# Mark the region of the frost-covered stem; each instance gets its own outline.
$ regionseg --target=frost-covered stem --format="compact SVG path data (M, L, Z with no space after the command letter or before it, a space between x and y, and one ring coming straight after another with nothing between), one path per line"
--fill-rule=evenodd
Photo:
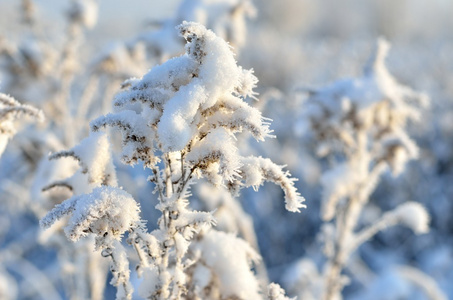
M357 233L353 241L349 247L351 253L356 250L359 246L368 240L376 234L381 231L385 229L393 226L397 224L398 223L398 219L395 215L390 218L384 217L378 220L377 222L366 228Z
M114 248L109 251L110 252L108 256L110 256L112 263L111 271L114 275L114 279L112 281L118 288L117 296L117 300L121 300L125 299L129 300L132 299L132 287L129 281L130 274L129 273L129 265L125 250L119 242L115 241Z
M155 182L156 185L159 193L159 200L162 204L164 202L163 187L162 178L161 180L159 168L156 166L152 168L153 174L154 174Z
M366 187L362 184L357 187L356 193L348 200L345 212L345 218L344 220L345 224L343 228L344 234L342 241L344 243L348 243L353 233L359 217L364 205L365 205L368 200L369 193L365 191ZM370 162L369 154L367 156L367 146L368 142L367 133L362 131L357 133L357 140L358 148L354 156L349 158L350 161L356 161L360 162L359 166L369 166ZM370 175L367 169L365 177L369 177ZM363 181L367 183L367 180Z
M145 239L145 235L148 233L144 232L141 228L134 228L136 229L131 229L130 238L132 239L131 243L134 244L134 248L136 251L139 258L140 262L143 266L149 266L149 262L148 259L143 251L140 246L140 241L144 241ZM148 255L151 256L152 251L149 249L149 245L145 243L144 244L148 251Z
M166 184L166 194L167 198L170 198L173 194L173 187L172 176L171 161L170 157L168 153L166 153L165 156L165 166Z
M169 266L169 259L170 251L174 245L174 236L176 232L170 216L171 213L165 205L169 200L171 198L176 199L173 201L180 201L181 192L185 189L183 187L187 182L181 179L175 184L178 185L177 195L173 195L174 187L172 180L173 171L171 167L172 163L170 155L168 153L164 153L165 179L165 196L164 193L164 185L163 178L161 178L161 174L157 166L152 168L155 177L155 181L159 194L160 203L164 208L162 211L162 217L164 222L162 230L167 238L163 243L162 252L160 256L156 257L155 262L157 266L159 275L159 281L161 285L158 294L159 299L167 299L170 295L169 289L173 279L170 275L168 270ZM181 294L181 289L177 287L178 283L174 283L172 294L177 297L173 299L179 299ZM182 264L180 259L177 259L175 268L182 268Z
M45 192L50 190L56 187L62 187L66 188L70 191L74 190L73 189L73 187L66 182L62 181L58 181L43 187L41 190L43 192Z
M324 300L329 300L336 299L336 295L340 293L343 285L341 281L341 273L345 265L350 254L350 249L348 246L349 242L352 241L354 229L357 219L354 217L363 205L363 203L358 197L351 197L347 203L346 207L337 214L336 225L337 231L333 257L330 258L326 268L325 275L326 280Z
M384 224L377 224L378 228L370 228L370 232L363 232L363 237L360 233L360 242L356 239L354 231L361 213L368 200L371 191L366 184L369 181L376 180L384 170L384 161L375 165L372 169L366 176L368 179L364 180L365 184L357 185L356 193L348 199L346 206L337 214L336 223L336 228L337 232L333 257L329 261L326 271L326 291L324 299L329 300L334 299L341 291L343 285L341 282L341 273L350 256L362 243L369 238L365 238L370 234L375 230L379 231ZM366 162L368 166L369 161Z
M149 265L148 260L143 252L143 251L140 247L138 243L134 242L133 241L133 245L139 259L140 263L140 265L144 267L148 267Z
M180 168L181 166L181 180L183 180L185 175L185 169L184 164L185 152L183 151L181 151ZM180 189L178 187L178 193Z
M178 197L179 197L186 187L188 183L192 178L193 173L194 173L198 166L193 166L190 170L188 175L184 178L184 177L187 172L185 169L183 173L182 174L180 184L178 188Z
M169 248L166 246L164 241L163 254L160 261L158 260L159 277L161 285L159 296L159 299L163 300L167 299L169 295L169 291L168 290L171 283L171 280L168 268Z
M337 232L334 250L335 252L327 265L326 276L326 291L324 299L327 300L336 299L336 295L340 293L343 286L341 279L341 273L352 251L349 245L353 241L354 231L358 216L365 203L362 199L355 196L349 199L346 206L342 211L338 213L336 224Z
M184 286L178 281L174 283L172 294L172 299L178 300L181 299L181 294L182 296ZM175 270L183 270L183 266L182 261L180 257L178 257L176 261L175 268Z
M353 250L350 246L354 239L354 230L357 224L360 214L368 200L369 195L371 191L366 184L360 184L353 195L347 201L345 207L338 212L336 220L336 238L333 256L329 260L326 270L326 282L324 300L329 300L336 299L337 295L341 292L343 285L341 281L341 273L349 257ZM367 146L368 140L365 132L359 132L357 138L357 149L350 154L347 160L359 162L359 166L369 166L370 162L369 154L367 156ZM365 177L370 178L374 176L378 176L375 171L381 169L379 163L369 172L367 169ZM367 183L368 179L363 181Z
M154 175L154 181L156 185L159 195L158 199L159 199L160 204L163 205L166 201L166 199L164 195L164 187L162 179L160 176L160 171L158 167L156 166L155 166L151 168L151 169ZM163 213L162 217L164 222L164 226L167 227L167 218L165 213L163 212L161 213Z
M334 298L341 290L342 286L340 280L341 272L344 266L345 262L345 258L344 243L347 232L343 229L345 229L345 225L344 221L346 218L346 210L341 210L338 214L336 221L336 225L337 231L335 244L334 250L335 252L332 257L329 257L329 260L326 266L325 275L326 281L325 287L324 300L330 300Z

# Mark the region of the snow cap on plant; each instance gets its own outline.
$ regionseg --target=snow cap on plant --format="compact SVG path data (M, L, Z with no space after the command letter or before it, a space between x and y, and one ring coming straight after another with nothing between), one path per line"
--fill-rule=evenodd
M406 86L399 84L386 68L385 61L390 46L388 42L379 38L375 52L371 56L368 63L364 68L363 76L359 78L339 80L321 89L309 91L307 116L319 141L318 152L320 156L339 151L348 154L356 150L364 135L370 137L369 150L376 152L376 160L386 162L395 175L399 174L408 160L416 157L418 153L416 145L408 136L404 129L406 123L410 120L419 120L421 112L419 108L428 105L428 98L425 94L416 92Z
M256 140L261 141L272 136L268 120L255 108L244 102L244 97L254 97L253 89L258 81L251 70L245 70L237 65L230 46L224 41L202 25L191 22L184 22L176 28L187 41L186 54L172 59L152 69L140 79L130 79L124 83L125 89L116 95L114 102L115 112L94 120L91 124L92 130L96 131L105 126L118 127L123 135L123 162L133 164L142 159L147 167L152 167L161 160L154 153L157 148L165 153L181 152L181 159L187 162L195 173L216 185L229 184L235 181L235 188L253 185L257 187L265 180L270 180L279 184L285 191L287 210L298 211L302 206L303 198L298 194L289 175L271 162L263 163L267 160L250 158L250 163L257 163L261 165L253 176L258 176L262 179L252 184L239 184L240 175L245 179L247 171L241 167L245 161L238 153L234 135L240 132L249 132ZM132 105L140 104L141 109L137 111ZM248 171L248 177L253 175Z

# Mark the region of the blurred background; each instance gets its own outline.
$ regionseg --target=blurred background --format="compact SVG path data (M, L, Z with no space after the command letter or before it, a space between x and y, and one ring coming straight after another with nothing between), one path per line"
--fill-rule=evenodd
M273 119L272 127L278 138L258 144L241 140L244 146L241 150L272 158L278 164L285 164L294 177L300 178L296 185L306 200L307 208L298 215L286 212L282 203L283 193L273 185L266 185L256 192L251 189L242 192L240 201L246 212L252 216L259 247L271 280L285 285L285 278L291 277L291 267L303 257L318 257L320 246L318 235L322 222L319 215L321 191L319 180L327 162L318 159L305 132L310 129L303 126L303 97L296 90L301 87L320 87L339 79L359 76L379 37L387 39L392 44L387 61L390 72L403 84L430 95L431 103L419 123L408 124L408 131L420 148L419 159L410 163L403 174L396 178L387 175L382 178L363 214L364 220L410 200L422 203L431 215L431 229L428 234L414 235L408 228L396 227L382 232L359 248L347 273L352 280L343 293L345 299L429 299L412 284L396 275L395 265L415 266L429 276L449 298L453 298L453 147L453 1L447 0L318 0L254 0L255 12L246 19L245 41L236 48L238 64L246 68L253 68L258 79L259 102L255 103L266 117ZM40 159L50 150L41 144L56 143L53 138L31 139L25 130L11 141L0 162L0 284L10 283L17 288L11 295L19 299L42 299L46 294L30 282L37 278L46 278L43 282L55 290L48 298L70 299L65 292L65 284L58 275L63 254L38 240L38 223L42 202L36 177L43 176ZM109 50L126 41L131 45L141 33L151 45L154 38L152 33L164 27L166 20L176 19L181 1L99 0L97 24L86 29L83 41L78 47L79 75L84 72L81 66L93 69ZM18 45L31 38L33 30L58 52L64 40L69 1L34 0L38 25L26 26L19 21L22 17L20 1L0 0L0 39ZM147 216L150 229L159 215L148 201L152 189L145 180L147 176L139 166L133 169L118 165L121 184L142 203L143 214ZM2 67L0 71L0 91L40 107L46 95L38 86L28 89L28 84L14 85L8 68ZM112 94L126 76L139 76L161 60L145 59L123 74L102 79L114 85L102 84L93 99ZM71 90L73 111L89 82L90 73L75 83ZM92 104L100 114L109 109L108 104ZM108 283L104 298L110 300L115 291ZM83 137L88 129L82 125L77 136ZM58 138L68 141L62 145L69 145L71 140L62 133ZM28 167L22 166L23 156L31 162ZM38 127L35 134L40 135Z

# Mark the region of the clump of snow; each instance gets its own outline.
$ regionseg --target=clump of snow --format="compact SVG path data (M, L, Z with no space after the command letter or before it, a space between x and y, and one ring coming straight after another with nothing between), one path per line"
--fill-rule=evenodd
M48 228L59 219L66 215L72 215L65 230L66 235L70 240L76 241L92 232L97 237L97 247L107 247L112 240L120 240L124 232L139 225L140 218L139 214L140 210L139 206L130 194L119 188L107 186L103 186L94 189L92 193L74 196L60 204L55 206L40 222L42 228Z
M191 125L199 108L206 109L212 107L221 96L231 94L239 82L240 73L230 48L227 43L200 24L187 22L183 22L178 28L182 35L188 42L186 46L187 55L200 63L197 76L187 85L182 87L166 104L164 110L158 129L158 133L161 139L164 149L168 151L175 151L182 150L187 144L193 136L195 129Z
M212 271L211 276L216 276L219 282L219 287L222 298L237 297L241 299L260 299L258 282L250 268L252 262L258 261L261 258L249 244L230 233L219 232L214 230L209 230L200 241L193 246L201 253L201 257L204 263ZM197 270L197 282L207 282L207 270Z
M153 295L157 289L159 285L159 272L157 268L157 267L152 266L154 267L146 268L143 274L143 280L142 284L139 285L138 292L141 297L145 299L151 295Z
M238 176L238 170L241 165L240 158L237 153L237 149L234 141L230 134L225 129L220 127L211 131L211 133L205 138L193 146L192 151L188 154L187 159L195 166L199 166L206 177L212 183L220 185L224 178L229 181L231 181Z

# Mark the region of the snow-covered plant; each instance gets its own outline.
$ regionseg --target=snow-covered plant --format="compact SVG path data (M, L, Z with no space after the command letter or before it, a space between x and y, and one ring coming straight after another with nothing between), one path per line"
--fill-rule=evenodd
M74 190L74 196L59 204L40 221L45 229L68 214L69 218L65 231L69 239L76 240L87 235L94 236L97 249L102 249L102 255L111 258L112 284L118 287L117 299L132 299L128 256L120 242L124 233L128 232L128 241L134 248L139 259L138 274L144 276L138 290L142 297L153 299L180 299L184 297L196 299L223 298L255 299L261 297L259 284L250 268L250 262L259 260L259 255L244 241L232 235L209 228L216 223L212 213L192 210L189 205L189 187L194 178L204 178L216 187L224 186L235 195L245 186L257 188L267 180L280 185L284 192L287 211L298 212L303 206L303 199L294 187L294 181L283 168L262 157L242 157L236 146L235 133L248 132L259 142L270 136L269 121L243 99L256 96L253 90L257 82L252 70L246 70L237 65L230 47L226 42L198 23L184 22L176 28L186 41L186 53L153 68L141 78L133 78L123 83L123 90L116 95L113 104L116 111L91 121L91 136L71 150L52 154L51 159L69 156L78 160L80 168L71 178L54 184ZM118 187L106 137L97 132L107 127L117 129L122 134L122 148L121 159L124 164L134 165L140 163L153 174L148 179L154 183L158 201L156 207L162 214L158 221L158 229L148 233L139 215L140 208L130 194ZM274 291L275 299L280 292Z
M23 115L27 115L32 117L40 121L44 121L44 116L41 110L39 110L29 105L22 104L10 96L2 93L0 93L0 157L5 149L8 141L16 132L14 125L14 121L19 117Z
M319 90L309 90L309 97L307 101L307 116L317 141L317 154L322 157L327 155L333 164L332 168L323 174L322 179L323 192L321 212L322 219L326 222L334 220L336 224L326 223L323 229L324 250L327 260L322 272L324 280L323 285L312 297L326 299L341 299L341 292L348 279L341 273L352 253L362 244L382 229L399 224L407 226L417 234L427 232L429 220L426 210L419 204L411 202L403 204L392 211L386 213L365 228L358 230L361 213L377 184L381 175L389 168L395 176L402 172L407 161L417 157L418 149L414 142L410 139L405 129L407 122L420 120L421 115L420 106L427 105L427 97L400 84L390 75L384 63L389 47L388 42L380 39L375 52L366 66L362 78L341 80Z

